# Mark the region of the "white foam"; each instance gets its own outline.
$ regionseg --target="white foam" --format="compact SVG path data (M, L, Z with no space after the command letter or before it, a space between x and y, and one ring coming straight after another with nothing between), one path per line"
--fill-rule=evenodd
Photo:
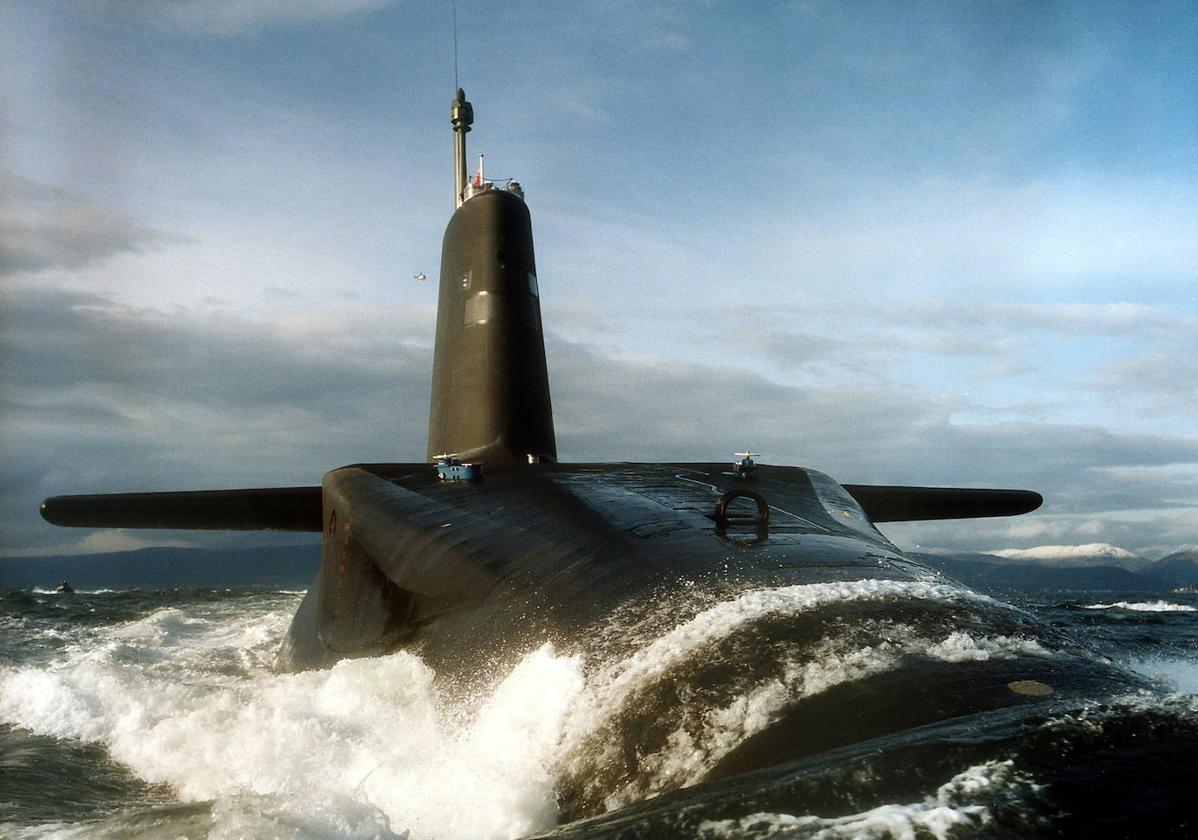
M947 840L951 830L959 828L979 828L991 821L991 812L983 800L997 788L1028 782L1013 770L1013 761L1008 760L971 767L954 777L923 801L911 804L887 804L862 813L841 817L797 816L779 813L757 813L736 820L706 821L699 825L699 837L748 839L797 835L819 839L891 837L906 840L929 835L940 840Z
M1021 655L1036 656L1048 656L1052 654L1034 639L1001 635L997 636L976 638L965 632L957 631L950 634L942 640L929 645L923 652L928 656L950 662L981 661L993 658L1008 659ZM920 650L917 643L907 646L914 652Z
M719 603L673 629L624 660L596 675L591 681L602 693L595 699L599 707L611 710L636 690L691 657L695 651L729 635L748 623L774 615L793 615L833 603L888 600L902 598L944 602L965 601L996 603L988 597L954 586L924 582L881 580L808 584L746 592L731 600Z
M604 759L579 748L619 749L603 728L672 669L704 655L704 650L758 619L794 615L831 604L860 601L998 602L950 585L907 581L861 581L796 586L742 593L665 632L618 663L599 665L584 683L582 661L557 655L550 645L531 652L485 696L452 701L438 695L430 669L412 654L344 661L325 671L280 676L272 672L273 658L299 598L278 596L165 609L116 627L85 629L52 665L0 668L0 719L44 734L100 743L144 780L171 784L185 801L214 800L212 836L355 837L513 837L551 827L557 819L555 784L563 771L574 778ZM860 634L832 638L779 664L781 677L751 686L719 708L697 708L658 753L641 756L644 779L612 794L610 808L668 788L695 782L721 757L777 719L794 700L891 668L915 653L954 662L1050 653L1031 640L1003 636L978 638L957 630L935 637L889 620ZM861 637L881 639L863 647Z
M680 729L672 734L665 750L642 760L643 766L654 771L654 789L691 785L701 781L708 770L747 738L763 730L780 718L785 709L801 698L813 696L841 684L855 681L896 668L905 657L919 654L950 662L981 661L991 659L1008 659L1023 655L1048 656L1052 653L1033 640L1003 636L976 639L965 632L954 632L939 640L918 636L903 625L896 625L888 635L903 640L899 642L884 641L872 646L853 648L836 641L822 644L801 662L786 662L781 680L772 680L735 699L730 705L705 712L701 730L697 736ZM643 791L631 790L610 799L610 805L624 804L642 795Z
M79 644L51 667L0 668L0 720L43 734L99 743L144 780L171 784L183 800L214 800L212 836L385 837L512 837L553 826L557 816L550 763L567 709L582 686L581 663L545 647L529 654L492 694L451 707L435 691L432 672L411 653L344 661L325 671L276 676L268 667L294 605L292 599L281 609L246 613L245 605L164 610L105 632L98 644Z
M1134 670L1164 683L1174 690L1183 694L1198 695L1198 661L1192 658L1158 656L1134 658L1127 664Z
M1100 604L1086 605L1082 608L1093 610L1119 609L1123 610L1145 612L1198 612L1198 608L1190 605L1178 604L1158 600L1149 602L1128 602L1122 601L1109 604Z
M605 807L610 810L665 790L698 783L712 766L746 739L774 723L795 700L897 667L904 657L919 654L955 663L1026 655L1047 656L1052 654L1034 640L1004 636L976 638L957 630L939 639L920 636L909 626L890 622L868 634L884 640L865 647L852 638L833 638L798 659L782 662L782 676L753 687L726 705L687 718L668 737L662 750L639 756L643 775L606 794ZM957 587L934 583L880 580L811 584L748 592L714 606L654 640L624 660L594 673L564 732L562 773L583 780L598 767L617 765L622 745L618 739L600 736L646 688L663 679L675 666L702 656L703 650L749 623L766 617L794 615L830 604L856 601L908 599L944 602L994 602L987 597Z

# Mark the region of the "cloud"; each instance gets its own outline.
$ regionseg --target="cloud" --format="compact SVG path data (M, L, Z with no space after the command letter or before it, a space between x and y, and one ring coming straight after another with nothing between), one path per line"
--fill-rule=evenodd
M928 356L989 363L982 373L992 377L1015 375L1023 370L1012 358L1021 346L1010 337L980 335L975 331L925 329L917 332L906 329L902 323L869 323L851 313L843 313L822 322L824 327L834 327L838 335L830 336L810 331L793 331L782 329L739 329L731 339L688 331L687 340L704 347L722 341L739 352L754 352L777 367L790 372L803 371L824 377L826 381L888 382L897 363ZM819 329L819 324L811 324L812 330Z
M1146 411L1158 415L1165 412L1192 414L1198 410L1198 384L1194 376L1194 362L1198 348L1193 341L1191 347L1156 350L1113 360L1098 367L1087 383L1090 387L1110 393L1148 397Z
M581 345L556 342L549 348L559 450L563 457L600 460L706 460L722 458L747 447L764 453L763 462L811 466L846 482L1030 488L1045 494L1044 511L1012 519L885 525L883 531L907 545L924 544L976 550L992 546L1041 544L1047 540L1087 543L1101 540L1152 553L1192 540L1198 494L1198 440L1178 436L1116 433L1097 426L1058 423L976 424L953 422L955 402L880 381L872 386L787 387L732 365L724 367L640 358L612 357Z
M148 22L152 25L189 34L222 36L252 34L269 27L295 25L340 18L373 11L392 4L395 0L115 0L99 4L106 15L117 15L128 20Z
M691 19L695 11L708 4L668 2L645 4L627 0L600 0L594 7L593 23L602 30L618 38L621 47L626 48L631 45L640 50L651 53L684 53L692 48L694 24Z
M748 249L742 260L765 277L782 264L811 286L827 290L849 281L884 297L893 291L935 288L980 298L1006 288L1055 288L1086 280L1092 283L1139 278L1177 282L1193 276L1198 267L1198 232L1193 221L1198 210L1198 196L1190 185L1141 182L1075 183L1064 180L1039 180L1014 185L943 177L912 182L853 182L808 185L807 193L825 199L816 205L807 198L786 198L786 204L765 218L751 217L750 223L774 245L766 252L771 263L765 265Z
M1189 333L1195 326L1190 318L1165 308L1127 302L1039 304L990 300L971 300L966 306L954 300L925 298L906 301L901 308L866 302L861 309L879 320L921 328L985 328L1000 332L1016 330L1037 330L1056 335L1117 335L1144 338Z
M786 384L843 389L904 385L913 391L935 391L956 402L956 410L975 422L1028 421L1192 433L1193 378L1184 374L1186 360L1195 355L1198 324L1191 316L1141 304L1031 304L984 300L966 302L914 297L902 302L862 301L852 305L830 299L790 304L635 308L622 315L594 304L593 328L575 313L568 322L572 339L625 347L658 346L664 354L710 362L722 360L764 373Z
M337 313L325 320L311 314L262 324L219 312L138 310L90 293L15 283L7 292L4 328L0 335L0 488L0 547L11 550L76 540L80 534L51 528L36 516L37 505L42 497L63 493L116 492L318 483L324 471L347 462L422 459L426 425L431 349L401 338L409 313L378 307Z
M427 340L431 312L387 308L337 309L259 323L208 310L170 312L122 306L90 293L49 289L23 282L9 294L10 314L0 350L4 388L0 520L6 548L40 547L76 538L40 523L34 516L38 499L55 493L182 489L315 483L328 468L357 461L418 460L423 456L431 355ZM564 460L719 460L747 447L763 453L763 463L810 465L844 482L1023 487L1040 490L1047 497L1044 512L1013 520L895 526L895 538L963 548L1105 541L1139 551L1162 543L1166 532L1178 543L1195 542L1195 525L1185 519L1198 505L1198 440L1175 436L1117 433L1095 426L1040 423L972 424L953 421L959 402L888 382L820 387L779 384L736 363L704 364L611 353L551 336L548 348L559 452ZM416 321L426 322L423 337L400 339Z
M1198 440L1160 435L1114 433L1100 427L1059 424L961 424L952 419L958 403L894 384L881 383L870 387L798 387L782 385L733 365L715 366L663 360L610 357L582 345L555 342L550 350L560 450L583 458L719 458L745 446L764 453L770 463L801 463L828 471L845 481L1003 486L1012 484L1051 489L1070 504L1097 510L1157 507L1194 496L1184 474L1172 474L1170 465L1198 463Z
M115 254L126 252L138 253L156 247L165 241L178 239L141 225L119 212L64 190L34 181L0 169L0 276L51 269L77 269L98 263Z
M1016 545L1032 547L1046 542L1097 540L1105 543L1128 548L1141 557L1155 559L1173 552L1193 538L1198 529L1198 511L1192 508L1186 511L1142 514L1134 516L1075 514L1047 514L1039 512L1009 519L984 519L947 522L887 523L880 527L888 537L905 548L946 548L959 551L987 550L988 546Z

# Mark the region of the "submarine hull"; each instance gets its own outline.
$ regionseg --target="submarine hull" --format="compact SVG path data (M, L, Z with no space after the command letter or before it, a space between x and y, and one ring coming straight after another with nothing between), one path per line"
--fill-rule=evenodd
M759 466L751 479L738 476L721 464L551 464L489 469L483 481L441 481L427 464L354 465L327 473L322 486L325 522L323 563L279 654L282 668L324 668L347 656L375 655L402 648L418 651L448 693L483 692L543 644L585 661L591 695L579 700L587 719L562 747L560 803L568 819L591 817L678 789L709 784L937 724L1009 710L1028 716L1066 703L1120 696L1150 688L1145 681L1094 657L1023 612L955 584L903 555L877 529L846 487L811 469Z

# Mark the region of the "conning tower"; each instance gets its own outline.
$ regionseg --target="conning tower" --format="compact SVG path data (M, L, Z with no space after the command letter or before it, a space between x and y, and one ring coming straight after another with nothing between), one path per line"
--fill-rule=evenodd
M429 423L428 458L451 452L461 458L498 465L557 461L530 216L519 185L514 180L503 190L484 179L481 163L475 179L467 180L465 138L473 122L473 108L460 88L450 110L455 134L455 212L444 233Z

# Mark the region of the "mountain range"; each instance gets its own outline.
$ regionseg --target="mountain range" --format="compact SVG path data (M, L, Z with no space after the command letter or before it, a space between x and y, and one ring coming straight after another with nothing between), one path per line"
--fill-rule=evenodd
M976 589L1055 590L1090 590L1164 592L1179 588L1198 586L1198 547L1187 547L1155 561L1148 560L1125 550L1104 543L1084 546L1042 546L1037 548L979 553L908 552L915 558Z
M308 545L210 549L179 547L153 547L113 553L59 556L0 558L0 588L52 588L65 579L76 589L170 588L175 587L200 588L257 587L279 589L306 589L313 579L320 564L321 548L319 543Z
M176 547L157 547L103 554L0 558L0 588L52 588L64 579L80 589L185 587L206 588L247 587L306 589L320 565L320 544L311 545L212 549ZM913 557L976 589L1057 590L1069 589L1162 592L1182 587L1198 587L1198 547L1188 547L1153 562L1113 545L1099 544L1087 546L1054 546L983 553L943 552L907 552Z
M1115 566L1135 572L1141 571L1150 565L1152 561L1125 549L1105 543L1096 543L1081 545L1046 545L1023 549L1005 549L989 551L985 553L998 557L1017 562L1059 567Z

